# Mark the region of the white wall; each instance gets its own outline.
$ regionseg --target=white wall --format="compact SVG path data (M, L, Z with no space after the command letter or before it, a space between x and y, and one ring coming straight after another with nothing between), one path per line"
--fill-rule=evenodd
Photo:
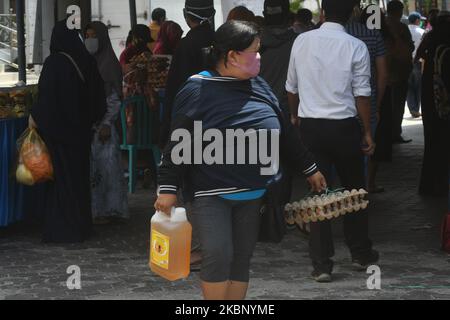
M168 20L172 20L178 23L182 28L185 32L185 35L189 29L185 22L183 14L183 9L185 4L185 0L150 0L151 10L159 7L165 9L167 13ZM214 3L216 11L215 22L216 26L220 26L223 22L222 11L222 5L221 0L214 0Z
M124 42L131 27L129 12L129 2L122 0L92 0L92 12L93 20L99 20L107 24L109 20L113 26L119 26L116 28L110 28L110 35L113 47L118 56L124 48ZM138 0L137 3L143 2L142 0ZM101 15L100 19L97 17Z
M93 20L100 20L106 24L110 21L112 25L120 27L110 29L110 35L116 55L119 55L124 50L126 38L131 27L129 12L129 2L122 0L92 0L92 10ZM190 30L184 21L183 11L185 0L137 0L136 3L138 18L138 23L149 25L151 18L151 13L153 9L160 7L165 9L167 13L167 18L180 24L185 32L184 35ZM216 25L220 25L223 23L222 14L221 0L215 0L216 13ZM143 19L144 12L147 12L147 19ZM99 14L101 14L101 19L98 18Z
M115 52L118 56L124 50L126 38L131 27L129 12L129 2L125 0L91 0L93 20L100 20L106 24L110 21L112 25L118 28L110 28L110 35ZM151 18L151 14L152 10L158 7L164 8L167 13L167 18L180 24L184 31L185 36L189 29L184 20L183 11L185 0L136 0L138 19L138 23L149 25ZM215 8L217 12L215 18L216 27L220 26L231 8L237 5L245 5L252 10L258 15L262 15L263 6L264 0L214 0ZM42 0L43 6L43 25L44 59L48 53L49 32L54 22L48 18L53 16L52 1L48 0ZM313 10L317 7L315 0L305 0L305 6ZM147 12L147 19L144 18L144 12ZM26 0L32 2L36 2L36 0ZM57 0L60 1L70 1L68 0Z

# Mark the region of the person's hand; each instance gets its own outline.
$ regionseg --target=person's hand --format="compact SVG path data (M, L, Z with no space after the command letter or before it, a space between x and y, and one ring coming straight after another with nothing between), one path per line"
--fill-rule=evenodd
M100 142L104 144L105 143L111 138L111 127L107 125L104 125L100 128L99 133L99 138Z
M371 133L369 133L364 135L363 147L362 149L364 154L368 156L370 156L374 154L376 145L374 141L373 140Z
M325 178L321 172L318 172L313 175L307 178L307 180L309 183L311 187L311 191L319 193L327 189L327 183Z
M37 125L31 115L30 114L28 121L28 125L30 129L36 129L37 127Z
M177 196L173 194L160 194L157 199L154 205L155 209L158 211L165 213L165 214L170 216L172 208L176 206L177 200Z
M300 119L297 117L299 116L291 115L290 120L293 126L298 127L300 122Z

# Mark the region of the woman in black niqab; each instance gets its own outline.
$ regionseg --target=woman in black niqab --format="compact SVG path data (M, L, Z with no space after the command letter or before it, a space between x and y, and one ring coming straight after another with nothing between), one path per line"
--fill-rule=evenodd
M417 51L417 59L424 59L424 71L422 77L422 115L424 131L424 152L421 176L419 187L419 193L423 196L447 197L449 190L449 177L448 173L450 160L450 126L448 120L440 118L435 103L434 79L435 71L435 60L436 52L439 46L444 46L450 49L450 14L446 17L441 13L434 28L426 34L420 46ZM443 58L442 73L444 77L450 74L450 61L447 65ZM447 53L446 57L450 57Z
M52 242L63 243L80 242L86 240L91 235L92 219L90 197L90 164L89 159L93 125L103 118L106 108L106 102L103 81L98 71L95 59L87 51L77 30L69 30L66 25L66 21L59 21L54 28L51 41L51 55L46 59L39 81L39 94L38 99L32 110L32 121L45 142L51 155L54 169L54 181L46 184L46 199L42 214L44 218L44 242Z

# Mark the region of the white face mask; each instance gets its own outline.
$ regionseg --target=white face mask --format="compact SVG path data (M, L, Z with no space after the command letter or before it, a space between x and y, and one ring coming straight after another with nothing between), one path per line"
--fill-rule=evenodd
M97 53L99 48L99 42L97 38L87 38L89 39L85 39L85 44L86 48L91 55L93 55Z

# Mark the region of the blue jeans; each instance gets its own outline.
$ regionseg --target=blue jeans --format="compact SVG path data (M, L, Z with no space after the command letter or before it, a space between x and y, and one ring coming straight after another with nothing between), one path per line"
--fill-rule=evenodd
M407 100L408 106L411 113L416 113L420 111L421 101L421 79L422 75L421 70L421 63L416 63L409 78L408 86L409 85Z

